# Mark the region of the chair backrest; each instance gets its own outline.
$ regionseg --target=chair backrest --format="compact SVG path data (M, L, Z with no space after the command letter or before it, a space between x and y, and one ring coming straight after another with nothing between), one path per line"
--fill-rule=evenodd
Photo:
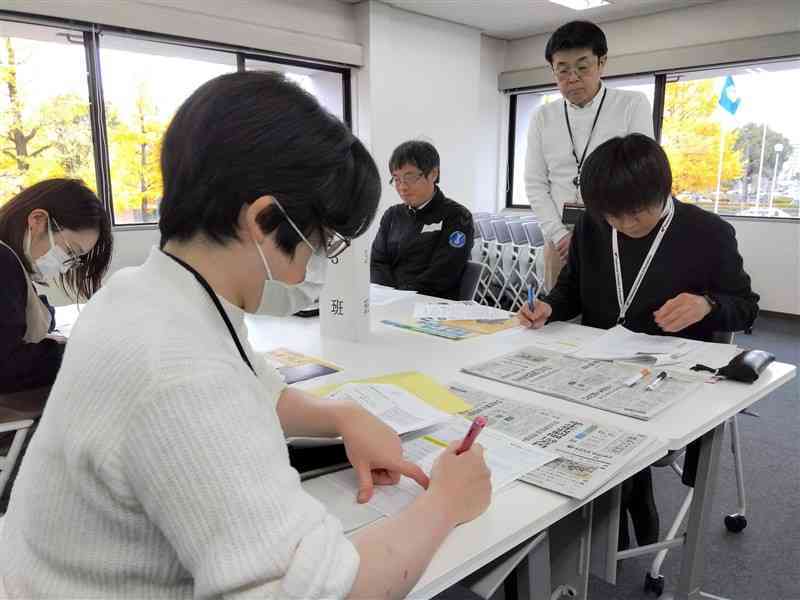
M519 245L528 244L528 240L521 222L517 221L508 223L508 225L511 235L512 240L515 244Z
M496 240L501 243L509 243L511 240L511 234L507 222L503 219L496 219L491 221L492 228L494 229Z
M526 235L531 246L539 247L544 245L544 237L538 223L534 222L524 222L523 225Z
M476 223L478 229L480 230L481 236L484 240L492 241L496 239L495 233L493 229L489 220L477 220Z
M487 212L473 212L472 215L474 220L486 219L491 217L491 214Z
M477 291L481 276L483 271L484 265L478 262L468 261L463 272L460 284L459 293L459 300L473 300Z
M520 221L525 222L538 222L538 218L534 215L528 215L520 218Z

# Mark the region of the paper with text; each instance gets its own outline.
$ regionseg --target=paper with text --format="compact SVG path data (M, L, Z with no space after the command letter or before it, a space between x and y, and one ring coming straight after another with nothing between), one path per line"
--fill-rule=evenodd
M703 384L695 377L687 374L670 372L668 377L655 390L649 391L645 389L657 375L657 371L653 371L631 387L624 383L641 371L636 366L599 360L582 360L570 355L563 355L531 347L462 369L466 373L609 411L644 420L650 419L674 403L695 393Z
M491 474L492 490L493 494L530 471L558 458L557 454L512 438L496 430L491 430L491 424L481 432L478 441L485 449L484 457ZM403 443L404 454L407 459L417 464L429 475L436 460L450 442L462 440L470 427L471 421L460 417L453 417L450 421L425 435ZM403 477L397 485L375 486L373 497L367 505L387 516L399 513L425 491L418 484L409 478ZM357 476L351 468L324 476L345 492L355 497L358 490Z
M494 424L495 428L516 439L555 452L559 458L529 472L521 478L525 482L578 499L583 499L604 485L630 460L651 445L659 443L657 438L627 431L621 428L605 425L531 403L494 395L459 384L452 384L449 389L466 399L475 407L467 414L471 416L484 415Z
M473 301L455 301L453 302L438 302L416 303L414 307L413 319L418 320L427 319L449 321L460 320L505 320L509 318L509 313L504 310L479 304Z
M368 383L349 383L342 386L328 396L332 400L349 400L358 404L400 434L427 428L446 421L452 416L429 405L414 395L402 388L392 384Z

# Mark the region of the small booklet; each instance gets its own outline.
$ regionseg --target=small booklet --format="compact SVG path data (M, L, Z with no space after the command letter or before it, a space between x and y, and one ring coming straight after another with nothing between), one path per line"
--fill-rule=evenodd
M288 385L335 373L342 370L337 366L313 357L294 352L285 348L279 348L264 354L267 361L279 371Z

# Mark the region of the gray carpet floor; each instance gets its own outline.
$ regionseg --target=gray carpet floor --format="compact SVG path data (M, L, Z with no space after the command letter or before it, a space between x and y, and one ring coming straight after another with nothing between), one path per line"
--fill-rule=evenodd
M737 499L733 459L727 434L723 448L719 470L719 482L714 495L714 517L708 524L706 534L704 592L734 600L800 600L800 380L795 379L752 406L761 418L739 416L741 445L748 508L746 529L737 534L729 533L723 523L724 516L736 510ZM761 316L752 335L738 335L735 342L740 346L767 350L775 354L779 361L800 365L800 320L775 316ZM644 578L653 556L627 560L619 568L617 586L612 586L595 577L590 578L589 595L590 600L635 600L654 597L643 592ZM686 490L670 468L654 469L654 484L663 534L674 517ZM678 549L669 553L662 569L666 591L675 590L682 552Z

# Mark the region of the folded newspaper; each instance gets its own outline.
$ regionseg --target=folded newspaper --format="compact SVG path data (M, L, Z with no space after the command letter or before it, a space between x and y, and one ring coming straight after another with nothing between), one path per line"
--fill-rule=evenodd
M649 420L676 402L696 392L703 384L693 375L669 371L653 390L649 386L659 375L658 370L648 371L633 365L597 360L585 360L534 347L529 347L461 370L466 373L518 387L643 420Z
M555 453L559 458L540 466L521 477L522 481L574 498L583 499L602 487L631 459L652 445L660 443L657 438L627 431L621 428L609 426L533 404L494 395L459 384L452 384L449 389L474 406L466 416L484 415L495 428L509 436Z

